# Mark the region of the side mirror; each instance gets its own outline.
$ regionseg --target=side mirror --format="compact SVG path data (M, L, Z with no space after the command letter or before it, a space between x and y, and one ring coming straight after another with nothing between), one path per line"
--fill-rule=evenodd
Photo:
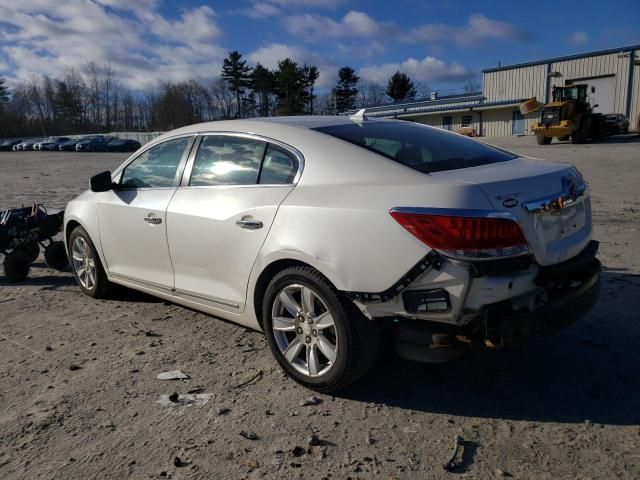
M105 192L114 189L114 185L111 178L111 171L105 171L91 177L90 181L91 191L94 192Z

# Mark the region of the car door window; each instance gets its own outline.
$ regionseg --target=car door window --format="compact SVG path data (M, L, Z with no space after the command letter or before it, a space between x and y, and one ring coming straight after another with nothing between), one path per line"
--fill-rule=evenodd
M269 144L264 159L259 179L259 184L292 184L298 170L298 161L294 156L285 150L275 145Z
M197 153L194 163L189 184L191 186L244 185L257 184L258 174L266 146L266 142L258 140L240 137L220 135L208 135L203 138Z
M169 187L173 186L177 170L185 150L190 141L189 137L184 137L164 142L153 147L147 150L138 157L126 167L122 175L121 186L124 188L156 188Z

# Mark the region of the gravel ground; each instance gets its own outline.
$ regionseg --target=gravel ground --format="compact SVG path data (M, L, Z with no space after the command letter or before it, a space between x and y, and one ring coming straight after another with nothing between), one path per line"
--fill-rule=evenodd
M30 279L20 284L7 284L0 272L0 478L325 478L482 478L591 479L640 477L640 250L640 142L638 137L619 138L600 145L554 144L538 148L533 137L486 140L524 154L575 163L592 185L595 238L600 240L605 282L599 303L588 316L555 337L534 340L518 350L468 355L445 366L405 363L386 353L369 376L339 396L314 395L286 378L272 358L262 335L215 318L124 289L109 301L95 301L82 295L70 275L46 269L41 257L32 268ZM86 187L89 175L119 165L125 154L0 153L0 209L38 200L50 207L60 207ZM162 405L163 394L199 394L194 404ZM458 434L463 440L454 470L450 473L443 470ZM176 368L190 374L190 380L159 381L156 374Z

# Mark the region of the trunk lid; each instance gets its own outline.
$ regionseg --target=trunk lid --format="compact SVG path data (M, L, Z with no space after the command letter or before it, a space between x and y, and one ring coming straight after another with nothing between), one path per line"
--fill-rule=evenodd
M510 161L490 164L483 166L432 173L433 177L476 185L482 190L496 211L512 213L517 218L537 262L541 265L551 265L567 260L581 252L591 239L592 229L591 210L589 193L580 174L571 165L554 163L521 157Z

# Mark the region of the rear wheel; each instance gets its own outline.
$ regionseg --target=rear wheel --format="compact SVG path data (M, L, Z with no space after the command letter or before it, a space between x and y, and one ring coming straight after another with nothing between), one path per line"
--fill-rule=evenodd
M13 283L25 280L28 276L31 262L28 256L25 252L19 250L15 250L6 255L3 264L5 275L8 281Z
M29 263L33 263L39 257L40 253L40 247L38 243L34 242L35 243L30 243L22 246L17 249L23 252L27 255L29 259Z
M79 226L74 229L69 238L70 251L69 252L69 258L75 278L82 291L87 295L94 298L105 298L108 294L111 284L108 280L101 263L100 259L92 242L88 234L82 227Z
M44 249L45 262L48 267L61 271L66 269L68 267L69 263L65 248L64 243L60 241L56 241L51 243Z
M571 140L573 144L581 144L585 143L587 139L590 126L590 122L585 118L583 118L577 130L573 132L571 136Z
M367 372L377 357L379 338L377 324L368 320L318 272L310 267L299 266L286 269L277 274L270 282L265 293L262 312L264 330L270 347L279 364L294 380L308 388L325 393L337 391L351 384Z
M537 144L540 145L548 145L551 143L552 139L552 137L545 136L541 134L537 134L536 136Z

